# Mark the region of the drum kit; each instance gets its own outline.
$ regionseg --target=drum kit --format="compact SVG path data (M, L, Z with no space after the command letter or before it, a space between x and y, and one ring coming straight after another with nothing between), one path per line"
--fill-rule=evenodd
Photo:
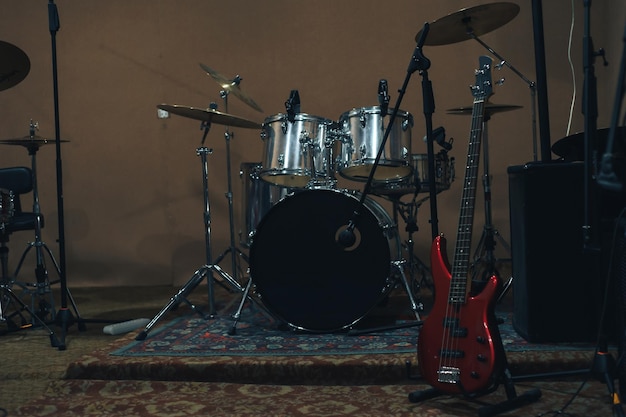
M429 179L428 154L412 154L413 115L396 107L392 120L385 79L379 81L378 106L356 107L342 113L336 120L301 112L299 91L294 89L285 103L285 112L267 116L262 124L227 113L228 97L231 93L255 110L262 112L261 107L241 89L241 76L229 78L201 63L200 68L219 85L227 112L220 112L214 103L209 109L167 104L156 105L166 118L169 113L202 122L205 132L197 152L202 158L205 200L205 220L207 263L199 269L136 338L141 341L168 310L186 300L185 296L208 277L210 317L215 316L213 280L242 296L229 333L233 334L245 302L251 299L267 314L292 329L313 332L331 332L350 329L398 285L404 286L417 321L423 305L415 300L414 293L425 280L415 286L414 272L419 268L427 273L428 269L401 240L398 228L398 214L406 221L411 243L417 209L429 196L417 199L433 187L435 194L448 190L454 180L454 158L447 155L453 144L445 141L443 128L433 134L443 149L434 155L435 179ZM210 152L203 145L211 123L226 125L226 152L231 243L228 249L214 260L211 255L210 216L206 155ZM432 23L433 33L426 43L433 45L447 44L477 37L506 23L517 15L520 6L509 3L495 3L460 11ZM239 240L235 243L234 232L230 146L230 128L258 129L264 146L260 162L241 162L239 174L243 186ZM345 246L337 243L356 212L360 214L354 242ZM365 191L337 188L338 176L353 182L368 182ZM487 103L486 115L521 108L516 106ZM228 273L218 265L229 252L232 258L232 273ZM470 115L472 106L449 109L449 114ZM249 265L247 282L239 276L241 258ZM393 204L393 216L372 196L389 201ZM407 262L403 258L403 250L409 251L410 286L404 271ZM407 195L413 198L407 203L401 199Z
M443 149L434 156L435 178L429 178L428 154L412 154L413 115L396 107L391 113L385 80L379 81L378 106L356 107L342 113L336 120L301 112L299 90L292 90L283 112L266 117L263 123L257 123L228 113L228 97L231 93L255 110L262 112L261 107L241 89L242 77L227 78L205 64L200 64L201 69L220 85L226 111L218 111L215 104L205 108L166 104L156 105L163 118L172 114L201 121L204 132L201 146L196 153L202 157L205 202L205 233L207 260L135 339L142 340L163 315L182 301L188 302L186 295L207 278L210 313L204 317L215 317L213 281L241 295L230 333L234 334L245 302L249 300L257 304L265 313L294 330L313 332L332 332L350 329L399 285L404 287L417 321L422 305L416 301L404 271L407 263L402 254L406 246L401 240L398 230L398 213L407 221L407 231L414 232L417 207L430 197L417 200L418 194L429 192L431 196L449 189L454 179L454 158L447 156L451 146L440 129L437 142ZM226 153L231 242L229 248L215 260L211 257L210 214L206 155L210 152L203 145L212 123L226 126ZM496 3L460 11L432 24L434 33L427 44L445 44L473 38L503 25L517 15L520 6L509 3ZM240 241L235 243L234 231L229 128L259 129L264 146L261 162L241 162L242 199ZM338 176L350 181L367 183L364 191L338 188ZM355 218L358 213L358 226L353 230L354 240L342 245L341 235ZM489 102L487 114L515 110L521 106L496 105ZM229 252L234 263L230 274L218 265ZM240 279L238 262L242 259L249 265L247 281ZM428 270L413 254L411 245L409 266L412 275L415 265ZM378 201L372 195L393 203L393 218ZM450 114L471 114L471 106L449 109ZM409 203L400 200L408 195L413 197Z

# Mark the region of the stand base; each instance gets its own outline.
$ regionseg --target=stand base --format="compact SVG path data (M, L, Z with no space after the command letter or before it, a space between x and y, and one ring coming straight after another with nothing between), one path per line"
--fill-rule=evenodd
M21 312L25 311L28 313L32 321L39 325L48 332L50 342L52 347L59 347L61 344L54 333L41 318L40 318L16 295L8 285L2 284L0 287L0 320L7 324L7 332L18 331L30 328L32 328L32 324L27 323ZM19 306L14 313L7 316L8 307L12 302L17 304ZM11 318L17 315L21 317L23 322L20 326L15 325L11 320Z
M516 394L511 378L507 376L507 380L505 388L507 393L507 400L494 404L485 405L478 409L478 417L488 417L493 416L523 407L540 399L542 392L538 389L532 389L520 395ZM416 403L424 401L445 394L433 388L424 390L416 391L409 394L409 402ZM495 388L481 395L483 395L494 392ZM473 395L470 399L478 398L478 394L475 398Z

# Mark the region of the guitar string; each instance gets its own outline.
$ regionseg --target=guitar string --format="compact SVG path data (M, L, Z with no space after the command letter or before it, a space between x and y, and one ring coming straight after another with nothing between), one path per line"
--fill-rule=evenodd
M461 299L464 305L467 301L468 285L469 247L473 226L473 217L476 188L484 112L484 98L475 100L471 129L470 141L466 167L466 176L460 210L460 224L457 233L457 247L460 248L460 242L465 243L465 253L456 252L452 272L452 284L448 296L442 341L443 351L440 356L440 370L445 366L452 368L462 357L456 357L456 352L461 352L459 348L461 337L460 314L457 318L457 307Z

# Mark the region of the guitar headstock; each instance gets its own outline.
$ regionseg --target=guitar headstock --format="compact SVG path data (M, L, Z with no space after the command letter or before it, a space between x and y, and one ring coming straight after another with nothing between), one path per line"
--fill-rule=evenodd
M475 70L475 84L471 86L472 94L476 99L485 99L493 94L493 87L491 71L493 59L488 56L479 56L479 68Z

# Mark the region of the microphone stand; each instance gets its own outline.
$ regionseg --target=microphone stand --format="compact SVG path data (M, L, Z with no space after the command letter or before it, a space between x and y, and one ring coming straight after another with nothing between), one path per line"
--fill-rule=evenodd
M398 98L392 112L374 163L369 175L358 205L346 228L338 235L337 242L346 249L355 244L356 238L354 231L366 198L369 193L376 169L382 156L383 151L409 82L412 75L416 70L423 76L422 86L424 103L424 113L426 120L426 133L428 149L428 160L431 208L431 222L433 239L438 235L435 178L434 152L432 140L432 114L434 110L434 102L431 83L428 78L427 70L430 66L430 61L422 54L422 49L431 25L427 22L424 26L408 67L406 77L400 90ZM348 335L358 335L380 331L419 326L423 324L417 312L418 307L414 299L399 262L393 262L402 275L406 291L411 303L411 307L418 317L416 322L363 330L350 330Z
M600 249L602 229L601 224L600 207L598 203L598 190L594 183L596 160L596 155L594 147L597 135L597 86L594 68L594 61L597 56L604 56L604 50L594 51L590 28L591 0L583 0L584 13L583 55L584 77L583 109L584 121L584 204L583 247L584 255L596 258L600 257ZM614 386L615 374L615 363L607 349L603 314L598 331L598 344L591 371L600 381L606 384L612 399L614 415L623 417L624 413L621 403L619 394ZM593 263L599 266L599 261Z
M346 248L355 244L356 238L354 231L366 198L370 191L376 169L380 162L386 143L411 77L414 72L419 70L425 78L422 85L429 89L423 93L432 98L432 92L426 71L430 66L430 62L422 53L421 49L426 39L431 24L425 23L420 39L418 41L407 70L407 74L402 86L398 91L399 95L390 117L389 122L385 131L373 165L368 177L357 208L354 212L352 218L346 227L339 235L337 240L339 244ZM435 195L434 188L434 158L431 158L433 152L432 141L430 140L432 136L432 120L428 117L426 118L427 132L427 136L429 144L429 172L431 185L431 201ZM431 210L435 209L432 214L433 237L437 235L436 206L431 203ZM424 108L424 114L429 114Z
M73 323L74 318L68 307L68 301L66 273L66 262L64 220L63 189L60 133L58 89L57 60L56 35L60 27L60 24L57 7L52 0L50 0L48 5L49 27L51 38L53 79L53 90L55 129L56 159L56 168L57 190L59 246L60 255L59 257L61 305L60 310L57 316L57 322L61 327L61 336L58 345L58 350L66 350L65 338L68 326Z

